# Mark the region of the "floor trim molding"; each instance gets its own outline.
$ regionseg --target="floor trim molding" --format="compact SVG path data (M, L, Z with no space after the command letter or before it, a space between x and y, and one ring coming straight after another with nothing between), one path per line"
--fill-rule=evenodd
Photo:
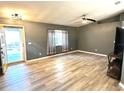
M55 54L56 55L47 56L39 58L28 60L26 61L27 63L40 60L49 58L59 56L72 53L77 52L77 50L73 50L75 51L70 51L65 53Z
M27 63L40 60L49 58L58 56L72 53L77 52L79 52L91 54L101 56L107 57L107 55L103 54L102 54L91 52L80 50L73 50L75 51L70 51L65 53L55 54L56 55L47 56L43 57L30 60L25 61L27 62Z
M90 52L81 50L77 50L77 52L79 52L91 54L102 56L107 57L107 55L98 53Z
M120 81L119 86L124 89L124 83L123 85Z

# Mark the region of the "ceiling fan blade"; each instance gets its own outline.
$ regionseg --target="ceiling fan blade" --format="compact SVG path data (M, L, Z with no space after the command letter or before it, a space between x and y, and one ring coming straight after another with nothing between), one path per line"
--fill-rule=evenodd
M69 22L72 22L80 20L80 19L82 16L83 15L79 16L78 16L73 19L69 20Z
M86 19L94 22L96 22L96 20L88 18Z
M82 19L78 19L72 22L73 23L81 23L82 21Z
M73 22L74 24L78 24L82 22L78 21L77 22Z

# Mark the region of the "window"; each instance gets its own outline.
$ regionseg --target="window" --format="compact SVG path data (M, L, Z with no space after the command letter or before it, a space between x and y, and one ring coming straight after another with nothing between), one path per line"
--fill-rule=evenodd
M58 46L62 46L62 31L60 30L55 30L55 45Z
M48 41L47 45L48 43L47 48L47 54L49 55L57 53L56 48L56 46L61 46L62 50L62 52L67 52L68 50L68 31L62 30L48 30Z

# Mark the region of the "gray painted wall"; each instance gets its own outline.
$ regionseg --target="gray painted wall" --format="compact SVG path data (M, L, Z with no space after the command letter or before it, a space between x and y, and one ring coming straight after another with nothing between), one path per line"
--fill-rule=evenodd
M91 52L95 52L103 54L107 54L111 52L113 52L114 44L115 35L116 27L119 26L119 22L109 22L105 23L97 24L92 24L81 27L80 27L78 35L79 36L78 43L79 41L78 45L78 49ZM95 51L96 48L99 51Z
M0 19L0 23L3 24L19 25L20 25L24 26L25 30L26 38L26 48L27 58L28 60L37 58L42 57L48 55L46 54L47 52L47 33L48 29L58 29L67 30L69 34L69 50L76 50L77 48L77 28L70 27L66 26L56 25L41 23L36 22L20 21L15 21L7 19ZM28 41L29 42L33 43L30 45L28 45ZM39 54L42 53L42 55Z

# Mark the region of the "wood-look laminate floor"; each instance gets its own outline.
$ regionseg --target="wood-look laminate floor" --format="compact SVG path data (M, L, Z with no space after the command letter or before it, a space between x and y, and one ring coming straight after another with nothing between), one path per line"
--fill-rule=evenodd
M64 91L69 90L71 91L76 90L84 91L89 90L87 91L98 90L116 91L120 90L119 86L118 85L119 81L116 80L111 78L106 75L107 67L107 58L105 57L98 56L84 53L80 53L76 52L78 53L74 53L56 57L46 59L32 62L33 63L25 63L12 66L9 67L5 75L0 77L0 91L5 90L9 91L14 90L12 91L20 90L18 91L27 90L33 90L37 91L44 90L52 90L56 91L60 90Z

